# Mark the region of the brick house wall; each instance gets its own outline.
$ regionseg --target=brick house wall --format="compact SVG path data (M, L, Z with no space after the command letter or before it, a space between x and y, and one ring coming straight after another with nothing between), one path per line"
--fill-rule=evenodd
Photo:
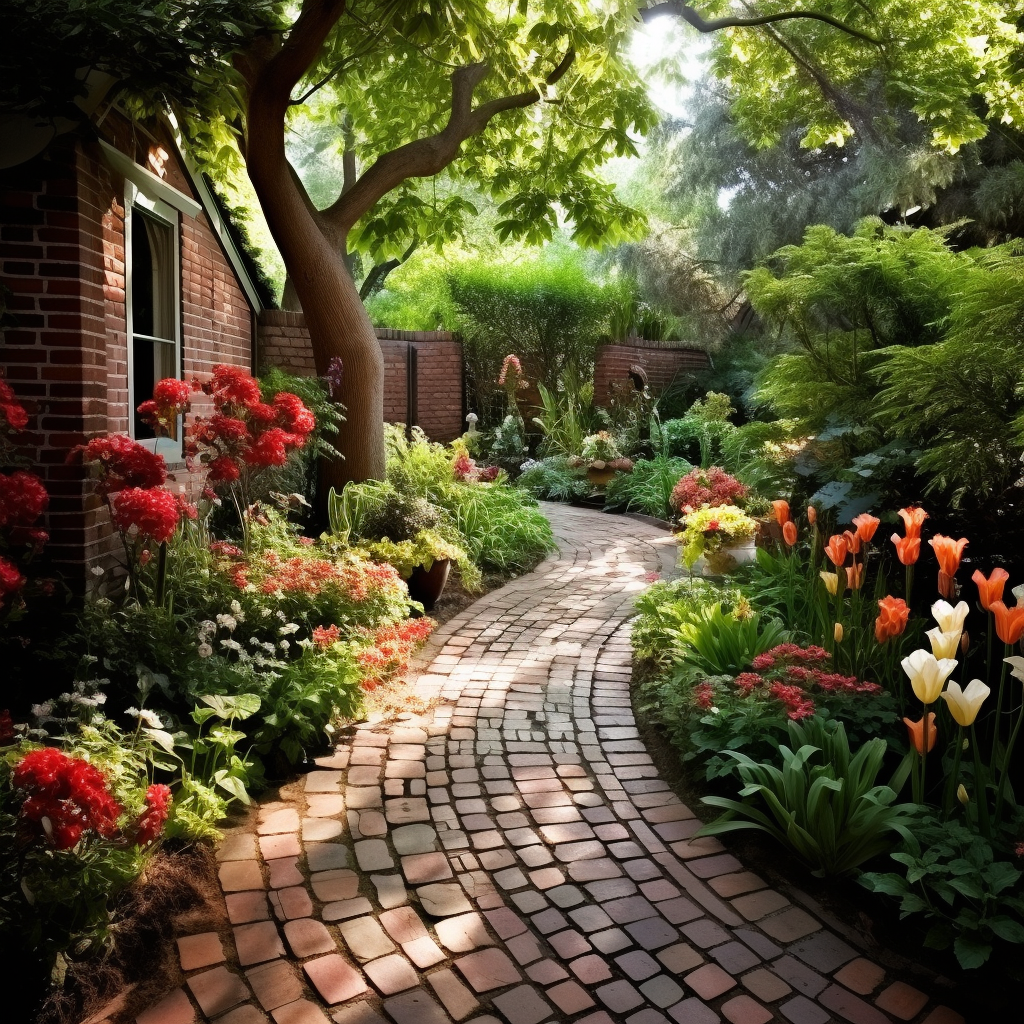
M699 349L683 346L676 342L653 342L640 339L630 339L625 343L602 344L598 349L595 367L594 390L595 400L599 405L608 401L615 383L629 383L629 370L632 365L639 365L647 372L651 394L658 395L667 389L677 377L696 373L709 367L710 361L706 353Z
M69 449L92 438L129 428L124 227L125 180L104 158L99 146L70 134L58 138L41 155L17 167L0 170L0 283L6 291L7 312L0 335L0 368L32 417L20 451L43 477L52 498L44 526L51 534L49 552L75 590L83 589L92 566L109 561L115 541L104 504L91 492L83 467L64 464ZM207 374L217 361L250 367L255 316L205 214L193 218L179 214L183 375ZM167 155L164 179L186 195L196 198L168 137L151 136L115 113L104 122L103 131L118 149L143 166L150 149L161 144ZM176 483L194 491L196 484L181 464L171 467Z
M462 411L463 401L462 346L449 332L414 332L377 328L376 333L383 353L385 366L384 418L386 422L405 423L408 418L408 375L410 346L416 349L416 370L415 421L434 441L449 442L465 431ZM261 314L257 330L257 366L274 366L302 376L312 376L315 372L309 338L302 313L266 310Z

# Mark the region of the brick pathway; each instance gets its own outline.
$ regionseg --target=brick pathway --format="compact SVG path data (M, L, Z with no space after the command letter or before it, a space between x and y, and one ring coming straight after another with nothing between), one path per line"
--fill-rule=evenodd
M673 539L637 521L550 505L561 553L531 574L487 596L438 631L417 690L437 703L431 713L389 726L358 726L315 771L260 808L255 830L230 833L219 849L220 873L235 945L227 950L216 932L179 939L185 985L139 1017L138 1024L187 1024L203 1018L227 1024L381 1024L540 1024L544 1022L655 1024L878 1022L962 1023L964 1018L904 983L896 982L813 916L767 886L712 839L691 839L700 823L659 778L635 728L629 700L630 652L627 617L648 572L671 570L676 555Z

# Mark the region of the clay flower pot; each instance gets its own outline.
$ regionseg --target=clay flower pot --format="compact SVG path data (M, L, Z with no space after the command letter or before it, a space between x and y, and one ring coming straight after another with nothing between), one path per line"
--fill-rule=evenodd
M426 611L432 610L444 590L450 573L451 563L449 559L436 559L428 571L422 565L415 568L407 581L410 598L421 603Z

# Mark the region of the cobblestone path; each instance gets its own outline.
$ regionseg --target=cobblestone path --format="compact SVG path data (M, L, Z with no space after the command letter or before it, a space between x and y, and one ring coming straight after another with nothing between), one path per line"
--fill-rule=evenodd
M660 778L638 735L630 705L629 615L647 574L672 568L676 552L672 538L634 520L549 505L561 552L531 574L487 596L437 631L416 688L435 703L430 713L391 725L360 725L314 771L261 807L254 829L228 834L217 853L234 945L213 932L178 939L185 984L138 1018L138 1024L185 1024L205 1019L227 1024L433 1024L540 1024L559 1020L579 1024L686 1024L791 1022L963 1024L963 1017L902 982L897 982L807 911L748 871L714 839L692 839L700 824Z

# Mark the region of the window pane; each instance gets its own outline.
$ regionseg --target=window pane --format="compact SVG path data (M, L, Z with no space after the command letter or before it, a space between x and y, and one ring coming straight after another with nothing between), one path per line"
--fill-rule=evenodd
M173 344L157 342L137 337L133 341L133 356L132 387L135 407L133 437L140 440L157 436L153 429L142 421L137 411L137 406L142 402L152 397L154 386L158 381L167 377L178 377L178 368L176 364L176 350ZM177 439L176 425L169 431L169 436Z

